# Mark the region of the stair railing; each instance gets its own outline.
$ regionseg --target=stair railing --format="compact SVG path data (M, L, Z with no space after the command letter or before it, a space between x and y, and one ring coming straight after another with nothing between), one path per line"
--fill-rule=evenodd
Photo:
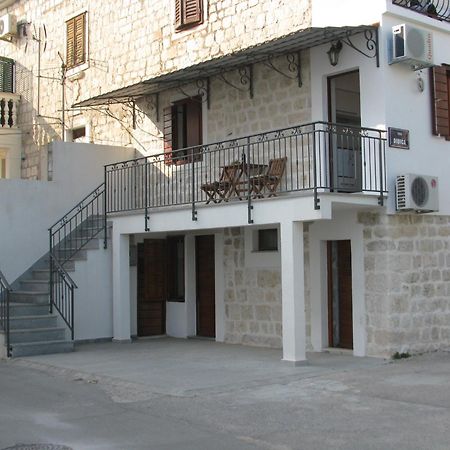
M74 340L74 290L77 286L70 276L58 261L52 253L50 253L50 312L53 312L54 307L67 325L71 333L71 339Z
M77 287L64 266L68 261L102 231L104 231L106 241L105 196L105 184L102 183L49 228L49 278L50 312L55 308L71 331L72 341L74 337L74 291Z
M7 351L7 357L11 356L10 343L10 294L12 290L10 286L2 272L0 270L0 330L4 331L5 339L5 344Z

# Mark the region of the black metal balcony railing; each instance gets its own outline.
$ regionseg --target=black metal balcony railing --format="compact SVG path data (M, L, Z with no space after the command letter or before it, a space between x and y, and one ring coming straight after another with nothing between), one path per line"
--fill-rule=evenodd
M392 3L395 5L401 6L415 11L421 14L443 21L450 22L450 0L392 0Z
M332 191L378 193L381 205L386 189L385 153L386 142L384 130L352 127L321 122L307 124L211 144L179 150L171 155L161 154L121 162L105 166L105 213L116 213L156 208L177 205L192 205L193 221L196 217L196 205L203 203L215 203L246 199L249 206L249 220L251 224L251 203L261 197L305 191L314 192L315 206L319 207L319 193ZM272 183L270 169L274 161L283 161L284 166L279 181ZM223 176L230 167L238 168L238 176L228 180Z

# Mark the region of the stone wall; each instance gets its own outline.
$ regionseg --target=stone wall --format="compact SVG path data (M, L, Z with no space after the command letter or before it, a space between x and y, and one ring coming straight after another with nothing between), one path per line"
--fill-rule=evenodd
M281 271L280 267L263 268L250 266L246 258L244 230L240 228L233 228L224 230L225 325L225 342L277 348L282 348L282 312L281 289ZM307 345L310 350L310 329L309 262L308 239L307 233L305 233L305 271L306 319Z
M286 0L205 0L206 12L204 23L190 30L177 33L174 28L174 1L119 0L115 2L71 0L19 0L0 14L13 13L19 22L26 22L26 35L21 35L11 43L0 42L0 55L11 57L17 61L17 91L23 96L19 112L19 125L24 134L24 157L22 175L27 178L43 178L45 170L41 165L47 143L62 136L61 115L62 105L61 84L61 61L58 54L65 55L65 22L71 15L88 10L89 48L89 68L66 80L65 97L65 109L79 101L171 71L186 67L204 60L224 55L309 26L311 22L310 1L293 2ZM161 140L157 124L150 125L145 121L155 122L148 112L154 110L154 99L143 99L142 114L138 114L137 129L133 129L130 105L111 106L106 108L91 108L83 111L67 110L65 120L67 129L86 124L90 127L89 140L96 143L133 146L144 153ZM277 117L274 121L282 126L282 106L287 108L289 124L301 119L296 101L309 102L305 96L286 105L280 100L276 113L274 108L266 106L265 101L279 100L278 85L259 78L264 76L256 73L256 82L263 94L249 106L249 120L252 129L264 130L269 121L256 121L251 118L256 108L261 112L262 118ZM37 111L38 95L37 80L38 44L32 36L38 37L40 30L42 41L41 57L40 110ZM220 139L233 124L219 122L212 130L211 139ZM224 87L219 87L216 79L213 83L212 96L217 88L216 105L220 105ZM242 112L233 110L233 117L226 113L226 120L241 124ZM235 134L248 133L244 127L230 130ZM47 34L44 44L44 25ZM310 78L306 69L305 78Z
M363 213L359 217L359 222L364 225L365 269L368 354L389 356L396 352L421 352L449 348L450 344L450 216L414 215L384 215Z

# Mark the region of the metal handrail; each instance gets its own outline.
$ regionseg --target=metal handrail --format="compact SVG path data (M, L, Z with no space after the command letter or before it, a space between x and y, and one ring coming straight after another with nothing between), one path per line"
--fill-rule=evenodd
M49 255L50 261L50 313L52 313L54 308L57 310L61 317L67 325L71 333L71 339L74 340L74 290L77 286L70 276L51 251Z
M385 134L386 130L367 127L361 127L344 124L327 122L325 121L316 121L304 124L276 129L265 132L258 133L221 141L217 141L207 144L188 147L181 149L179 149L187 152L196 150L201 152L208 151L217 146L224 146L243 140L248 140L269 134L277 134L291 129L298 128L307 129L318 125L331 126L340 126L350 130L353 130L358 132L362 130L369 132L379 133L380 136ZM136 163L150 159L164 157L165 153L161 152L149 156L145 156L138 158L123 160L108 164L104 166L107 169L130 163Z
M392 4L406 8L435 19L447 22L450 22L450 0L392 0Z
M74 290L77 286L63 265L104 229L106 244L105 198L105 187L104 182L87 195L49 228L49 272L50 312L56 309L69 328L73 339L74 335Z
M6 278L0 270L0 329L2 329L5 334L5 344L7 351L7 357L11 356L10 341L10 296L12 289Z
M387 191L385 159L386 141L386 130L318 121L203 145L174 150L171 154L162 153L105 165L105 196L106 214L145 210L146 230L148 229L149 210L157 207L192 205L192 221L197 219L196 204L231 200L230 196L221 194L215 198L208 190L220 185L221 173L227 165L239 163L247 177L241 180L240 189L247 180L247 192L252 192L250 176L253 167L268 167L272 159L286 159L287 165L282 181L277 186L277 194L305 191L314 191L314 202L316 210L320 208L318 196L320 192L378 192L380 205L384 200L384 195ZM331 160L346 155L355 159L357 185L347 191L340 188L345 176L339 175ZM247 195L248 221L252 223L252 202L261 195Z

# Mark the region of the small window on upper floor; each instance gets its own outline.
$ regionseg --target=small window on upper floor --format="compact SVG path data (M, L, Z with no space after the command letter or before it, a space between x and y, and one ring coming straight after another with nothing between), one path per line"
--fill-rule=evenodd
M450 65L435 66L431 70L432 75L433 115L433 134L443 137L450 141Z
M11 59L3 57L0 57L0 92L14 93L14 61Z
M66 40L66 60L67 70L81 65L87 63L87 25L86 21L87 17L87 13L82 13L66 21L66 29L67 33Z
M176 30L183 30L187 28L201 24L203 21L203 0L175 0L175 26Z

